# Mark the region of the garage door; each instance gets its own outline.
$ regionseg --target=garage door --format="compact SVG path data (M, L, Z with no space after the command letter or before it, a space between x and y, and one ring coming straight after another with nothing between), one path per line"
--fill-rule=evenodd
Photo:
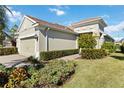
M21 47L20 49L20 53L25 56L34 56L35 54L35 39L33 38L29 38L27 39L22 39L20 43Z

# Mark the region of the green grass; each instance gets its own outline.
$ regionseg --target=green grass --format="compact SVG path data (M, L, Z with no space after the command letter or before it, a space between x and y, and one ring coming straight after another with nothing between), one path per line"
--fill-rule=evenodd
M103 59L95 60L86 60L80 59L75 61L77 64L76 72L72 77L72 78L65 83L62 87L71 88L107 88L124 87L124 54L119 53L115 53L110 56Z

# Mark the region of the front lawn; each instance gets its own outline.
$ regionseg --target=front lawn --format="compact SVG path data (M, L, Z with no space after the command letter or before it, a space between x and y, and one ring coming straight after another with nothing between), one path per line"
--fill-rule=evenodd
M70 80L65 83L62 87L69 88L107 88L111 87L112 88L117 87L121 88L119 87L124 87L124 54L118 53L115 53L111 54L111 56L101 59L95 60L86 60L80 59L75 61L77 64L77 68L75 73Z

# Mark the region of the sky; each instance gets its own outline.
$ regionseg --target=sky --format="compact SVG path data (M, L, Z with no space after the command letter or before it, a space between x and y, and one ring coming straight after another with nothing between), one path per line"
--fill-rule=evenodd
M103 18L107 24L108 25L105 29L105 33L109 34L112 37L116 40L120 40L120 39L124 38L124 6L119 6L119 5L114 6L110 5L103 6L93 5L67 5L63 6L59 5L55 6L57 5L52 6L44 5L37 6L39 5L18 5L14 6L8 6L13 13L13 17L8 11L7 14L8 18L9 22L8 22L10 27L11 27L15 24L19 25L24 15L28 15L33 16L38 18L49 22L56 23L67 26L74 22L77 22L81 20L90 18L94 17L98 17L98 16Z

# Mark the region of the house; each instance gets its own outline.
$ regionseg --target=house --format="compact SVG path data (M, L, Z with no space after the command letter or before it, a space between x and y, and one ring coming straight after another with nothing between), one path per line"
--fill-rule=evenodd
M15 47L16 45L16 40L13 39L8 33L4 32L5 39L3 41L3 47L7 48L10 47Z
M34 17L28 16L24 16L24 17L18 29L17 44L17 46L19 54L26 56L34 56L39 58L40 52L43 51L61 50L72 49L76 49L78 48L78 44L77 39L79 35L79 34L88 33L92 33L95 37L96 35L97 44L96 48L100 48L103 43L105 40L109 40L113 41L113 39L111 37L104 33L104 27L106 27L107 26L103 19L99 17L95 18L93 18L85 20L75 23L70 26L64 26L57 24L51 23L38 19ZM105 39L108 38L110 39Z
M104 29L107 25L104 20L100 17L94 17L96 18L91 18L84 20L82 20L82 21L71 24L71 26L70 26L75 32L79 34L90 33L94 36L96 37L96 39L97 43L96 48L101 48L102 44L106 41L109 41L114 42L114 39L110 36L108 34L104 33Z
M30 16L24 16L23 21L22 21L20 26L18 30L17 46L19 54L26 56L32 56L39 57L40 52L43 51L62 50L70 49L74 49L78 48L76 38L77 40L77 33L70 29L70 28L56 24L50 23L47 22Z
M120 40L120 43L123 44L124 42L124 38Z

